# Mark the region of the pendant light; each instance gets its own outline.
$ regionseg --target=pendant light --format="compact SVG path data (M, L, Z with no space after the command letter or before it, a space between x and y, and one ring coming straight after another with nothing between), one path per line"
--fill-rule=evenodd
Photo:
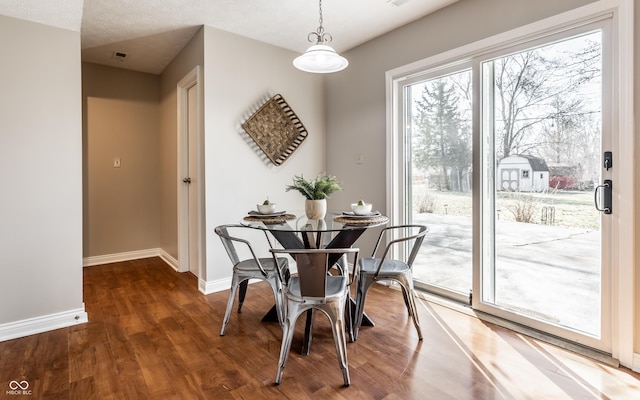
M323 23L322 4L322 0L319 0L319 26L316 31L308 34L308 41L315 44L308 48L304 53L293 60L293 65L302 71L314 73L331 73L340 71L344 69L348 66L348 61L337 53L332 47L326 44L332 41L332 36L328 33L324 32Z

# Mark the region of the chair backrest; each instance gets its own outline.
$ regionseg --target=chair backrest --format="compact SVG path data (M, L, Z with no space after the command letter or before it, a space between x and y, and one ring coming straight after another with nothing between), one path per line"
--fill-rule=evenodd
M393 238L388 242L380 259L383 260L387 259L394 248L401 244L405 245L409 242L413 241L409 249L408 255L405 259L405 262L411 267L419 251L425 236L428 231L428 227L424 225L414 224L406 224L387 227L382 230L379 236L373 251L372 257L375 257L379 247L385 235L394 233L395 239Z
M227 225L221 225L214 228L215 233L219 236L226 251L234 266L241 261L234 243L240 243L246 246L251 255L255 261L261 272L266 277L267 273L264 269L250 242L246 239L234 236L228 231L238 229L249 229L254 230L253 228L249 228L245 226L236 224L229 224ZM266 237L270 248L271 246L271 241L270 241L266 231L263 231Z
M234 266L235 265L240 262L237 251L236 250L233 241L239 239L231 236L228 231L231 225L221 225L214 229L215 233L219 236L224 247Z
M357 261L359 252L359 248L334 248L330 249L270 249L274 257L279 253L288 253L295 259L300 283L301 297L316 298L326 297L328 271L332 267L329 263L329 256L332 254L352 255L353 259L353 266L357 265ZM349 281L349 275L348 266L346 265L337 270Z

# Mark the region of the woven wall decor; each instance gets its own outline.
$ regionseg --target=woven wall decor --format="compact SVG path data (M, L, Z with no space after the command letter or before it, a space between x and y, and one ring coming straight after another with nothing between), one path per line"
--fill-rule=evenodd
M278 166L282 164L295 151L308 135L308 133L300 120L291 108L280 94L276 94L247 119L242 125L242 127L270 160L274 164Z

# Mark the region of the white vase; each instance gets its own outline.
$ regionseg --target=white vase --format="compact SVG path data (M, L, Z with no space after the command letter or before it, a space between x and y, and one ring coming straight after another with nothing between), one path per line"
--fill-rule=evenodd
M327 204L326 199L316 200L311 200L307 199L305 202L305 212L308 219L317 220L322 219L325 217L327 209Z

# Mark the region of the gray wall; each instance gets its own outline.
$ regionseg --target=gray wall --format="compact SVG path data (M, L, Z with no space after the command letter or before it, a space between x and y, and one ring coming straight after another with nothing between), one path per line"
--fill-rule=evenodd
M303 174L310 177L326 169L326 136L323 77L298 71L291 65L296 53L205 26L204 95L205 118L204 147L205 171L205 190L206 274L206 280L215 287L219 282L228 287L230 273L227 257L218 238L213 232L215 226L225 223L238 223L245 214L268 196L282 210L304 209L303 197L293 192L285 192L285 186L290 183L294 175ZM305 125L309 135L294 154L283 164L277 167L264 159L241 128L241 124L267 99L279 92Z
M85 151L84 186L84 258L142 250L160 248L159 151L159 102L160 78L155 75L88 63L82 63L83 92L83 130ZM113 163L116 157L120 158L121 168L114 168Z
M0 77L0 179L2 186L0 199L0 334L11 323L48 315L68 325L73 324L75 316L86 320L82 296L82 165L80 33L0 16L0 53L4 54Z

